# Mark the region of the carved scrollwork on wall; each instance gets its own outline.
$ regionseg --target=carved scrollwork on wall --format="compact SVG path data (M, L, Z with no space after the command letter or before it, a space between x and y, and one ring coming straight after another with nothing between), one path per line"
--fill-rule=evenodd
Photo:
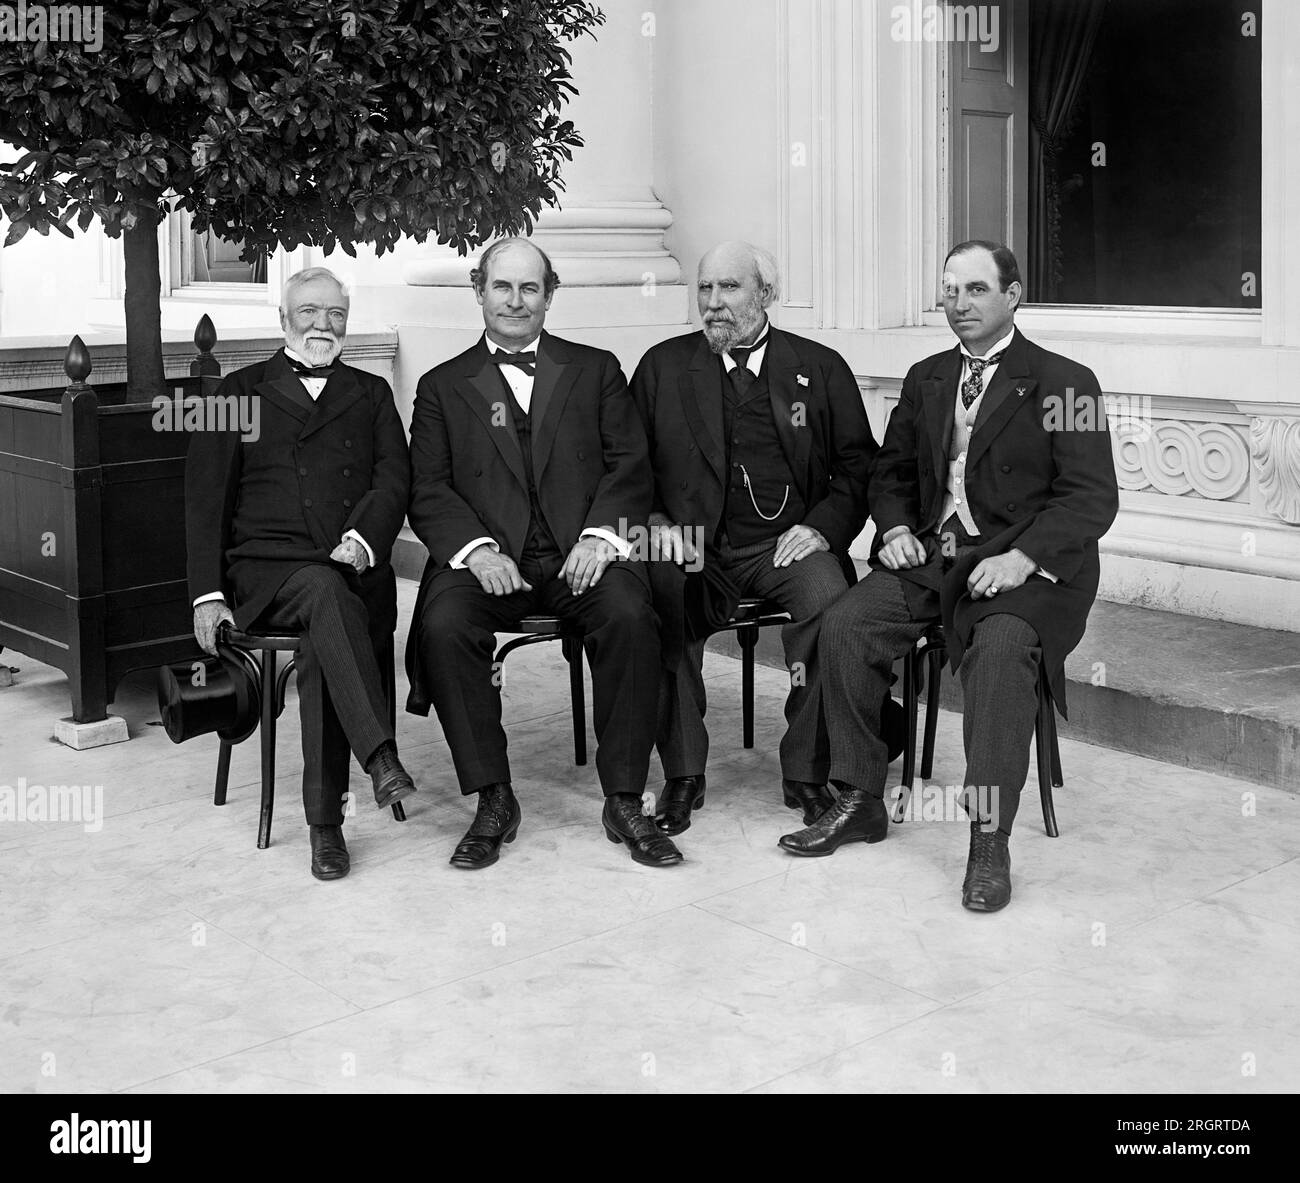
M1155 421L1121 417L1111 422L1116 470L1120 488L1131 491L1149 490L1171 496L1194 496L1210 500L1229 500L1241 493L1249 477L1250 456L1245 439L1229 424L1175 420Z
M1258 484L1267 511L1288 524L1300 525L1300 418L1257 418L1250 422L1250 448L1258 475Z

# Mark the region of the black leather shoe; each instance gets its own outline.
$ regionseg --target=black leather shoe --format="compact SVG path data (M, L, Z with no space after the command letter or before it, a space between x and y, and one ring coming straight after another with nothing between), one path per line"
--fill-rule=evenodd
M311 872L318 880L332 880L347 876L350 870L350 859L343 836L341 825L314 825L309 825L311 853Z
M666 781L658 803L660 808L654 819L654 824L662 834L671 836L680 834L690 827L692 810L701 808L705 800L706 780L704 774L693 776L671 778Z
M633 794L619 793L607 796L602 816L602 822L608 839L614 843L622 842L627 846L634 861L643 865L659 867L673 865L683 861L683 856L671 840L660 833L653 821L642 814L640 797Z
M480 869L498 862L501 845L514 841L521 819L521 810L509 783L502 782L488 785L479 791L476 817L449 860L451 865L466 869Z
M782 836L777 844L794 856L819 857L832 854L844 843L853 841L878 842L886 837L888 830L888 814L883 800L862 790L845 788L837 800L818 821L799 832Z
M907 730L906 713L902 705L887 694L882 704L881 715L881 737L886 744L888 752L887 760L891 763L901 755L905 747Z
M790 808L803 810L804 826L811 826L835 803L836 798L827 786L784 779L783 784L783 797L785 805Z
M395 745L392 741L386 741L375 751L366 767L372 780L376 805L382 810L413 794L417 791L413 781L400 762Z
M980 822L971 824L971 839L966 874L962 891L962 905L969 910L984 912L994 912L1006 906L1011 896L1010 862L1008 836L999 831L985 832Z

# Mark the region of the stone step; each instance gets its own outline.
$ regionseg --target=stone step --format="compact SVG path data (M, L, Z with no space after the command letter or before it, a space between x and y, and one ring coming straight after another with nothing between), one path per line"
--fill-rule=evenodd
M1295 792L1300 791L1300 634L1268 630L1127 605L1099 602L1094 606L1085 638L1067 661L1069 720L1058 720L1062 736ZM755 652L757 661L780 669L783 665L778 628L763 629ZM961 711L960 681L945 669L940 700L945 708ZM711 649L739 658L735 634L719 634L708 642Z

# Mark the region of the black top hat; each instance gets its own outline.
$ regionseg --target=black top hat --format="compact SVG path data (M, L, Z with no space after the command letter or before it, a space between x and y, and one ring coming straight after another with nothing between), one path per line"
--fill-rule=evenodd
M235 744L249 737L258 725L261 712L261 696L258 672L253 658L247 653L219 641L217 656L206 656L201 660L164 665L159 669L158 698L161 719L169 737L175 744L215 731L222 740Z

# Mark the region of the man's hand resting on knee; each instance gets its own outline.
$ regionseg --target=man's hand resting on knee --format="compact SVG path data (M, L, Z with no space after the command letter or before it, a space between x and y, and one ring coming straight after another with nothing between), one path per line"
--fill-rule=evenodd
M903 526L890 531L888 539L881 547L878 553L878 557L883 566L890 570L906 569L924 565L926 561L926 552L923 544L907 527Z
M967 581L968 591L972 598L988 598L1020 586L1038 569L1037 563L1018 549L1014 548L1005 554L986 558L975 567Z
M648 520L650 531L650 555L668 559L679 566L690 565L694 568L699 559L697 549L693 544L688 531L667 517L664 513L656 511L651 513Z
M571 594L578 597L597 583L610 563L617 555L615 548L607 541L599 537L590 536L579 539L570 552L560 573L568 584Z
M819 551L829 551L830 545L826 538L814 528L800 524L791 527L779 536L772 561L774 567L785 567Z
M531 591L533 586L523 579L515 562L510 556L499 552L485 543L479 546L465 558L465 566L475 575L484 591L499 596L522 590Z
M363 574L369 566L369 559L364 547L354 538L345 538L334 549L329 556L332 561L348 564L353 567L358 575Z

